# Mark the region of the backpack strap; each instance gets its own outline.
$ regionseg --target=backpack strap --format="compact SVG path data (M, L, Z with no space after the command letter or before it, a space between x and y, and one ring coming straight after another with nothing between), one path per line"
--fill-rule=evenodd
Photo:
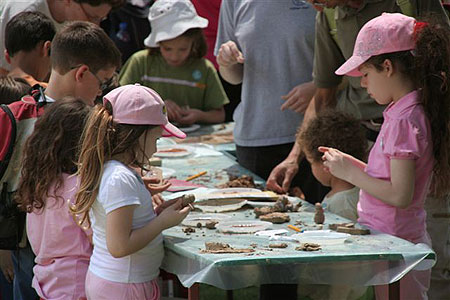
M6 114L9 118L11 123L11 130L10 139L7 152L4 158L0 163L0 179L2 178L7 169L10 160L12 156L13 151L15 144L17 131L17 127L15 118L13 114L7 105L3 104L1 104L1 108Z

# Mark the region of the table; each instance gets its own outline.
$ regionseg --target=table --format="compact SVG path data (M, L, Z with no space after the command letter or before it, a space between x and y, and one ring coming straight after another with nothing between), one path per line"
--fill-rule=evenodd
M268 239L249 235L228 235L212 230L202 228L189 235L184 234L178 225L163 232L166 253L162 266L165 271L175 274L186 288L195 287L195 283L205 283L228 290L269 283L339 284L354 285L374 285L395 283L413 268L427 269L432 267L435 257L434 252L424 244L416 245L391 235L375 232L367 236L353 236L344 243L333 245L324 245L321 251L315 252L295 251L295 243L289 243L288 248L268 250ZM182 179L206 169L208 174L193 180L197 183L212 187L227 181L226 173L237 175L251 173L239 165L232 156L226 154L222 156L169 159L163 159L163 166L176 169L178 178ZM255 252L250 254L203 254L199 251L204 248L205 241L218 241L230 244L233 248L248 248L252 244L256 244ZM291 222L273 226L274 229L287 227L287 224L294 224L300 220L309 224L313 224L314 207L305 201L299 213L290 213ZM255 219L252 210L242 210L231 213L234 219L239 220ZM330 213L325 213L325 226L332 223L341 223L349 221ZM398 292L398 286L393 285L392 292ZM255 177L258 182L263 180Z

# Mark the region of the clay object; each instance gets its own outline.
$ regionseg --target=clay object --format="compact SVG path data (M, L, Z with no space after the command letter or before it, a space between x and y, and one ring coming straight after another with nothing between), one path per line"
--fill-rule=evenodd
M205 245L205 250L201 250L200 253L222 254L227 253L248 253L253 252L256 250L250 248L236 249L231 247L229 244L217 242L206 242Z
M217 186L220 188L240 187L249 188L256 188L256 184L255 184L252 176L247 175L243 175L239 177L238 177L231 175L229 177L229 181L224 184Z
M191 206L192 209L193 207L192 208L192 203L194 203L195 199L195 195L191 194L186 194L181 197L182 199L182 207Z
M286 248L289 246L285 243L276 243L272 244L269 244L269 248Z
M290 218L288 214L279 212L276 212L264 215L263 215L259 217L261 221L266 221L271 222L277 224L285 223L290 221Z
M315 211L314 222L317 224L323 224L325 220L324 212L321 204L320 203L316 203L315 206Z
M208 221L205 223L205 227L208 229L213 229L217 228L214 226L219 222L215 221Z
M195 231L195 229L191 227L186 227L182 229L183 232L187 234L194 233Z
M295 250L300 251L316 251L321 250L321 246L319 244L311 243L303 243L299 245L301 246L296 247Z
M274 208L273 207L265 206L263 207L258 207L254 208L254 213L256 217L259 217L263 215L269 214L274 212Z
M351 228L338 226L336 231L338 232L347 233L353 235L366 235L370 234L370 230L369 229L357 228Z
M333 224L329 224L329 229L336 231L338 227L354 228L355 224L352 222L348 223L341 223Z

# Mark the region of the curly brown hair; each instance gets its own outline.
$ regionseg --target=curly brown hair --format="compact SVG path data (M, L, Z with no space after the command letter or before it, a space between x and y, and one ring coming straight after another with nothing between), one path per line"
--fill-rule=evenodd
M358 159L364 161L367 156L368 146L364 130L359 120L348 114L333 110L326 110L321 112L313 119L309 123L306 128L302 129L297 136L298 141L302 146L304 151L309 157L315 161L321 161L322 153L318 151L318 146L325 146L334 148L353 156Z
M416 88L420 93L420 99L431 125L431 131L433 146L433 153L435 160L433 171L433 177L431 185L431 192L434 196L439 197L446 195L450 192L450 30L446 24L442 25L438 24L433 21L429 21L427 26L423 27L416 35L416 48L412 51L407 51L384 54L372 57L365 63L373 65L378 71L383 70L382 63L387 59L392 61L393 65L399 69L399 71L412 80Z
M136 161L138 151L145 155L144 150L139 148L139 137L147 131L159 125L141 125L119 124L113 121L113 109L111 104L107 101L104 105L97 105L88 118L85 129L82 134L81 141L81 149L78 164L79 168L77 174L80 180L79 190L77 191L75 204L70 207L72 214L77 217L77 221L80 226L86 224L90 228L90 222L88 214L90 208L96 199L98 194L104 165L107 161L114 159L119 159L124 164L144 168L142 164Z
M191 28L185 32L181 35L179 36L187 37L193 39L192 49L190 53L189 58L195 59L199 59L203 58L206 54L207 50L207 45L205 37L202 29L200 28ZM159 47L151 47L153 48L148 48L148 51L149 55L160 55L160 51Z
M56 182L55 189L55 195L51 195L58 199L58 190L62 187L63 181L63 173L72 174L76 173L76 165L78 150L78 144L87 117L90 109L82 100L68 97L49 105L46 109L44 113L37 121L33 132L25 144L20 183L15 197L17 202L23 210L30 212L41 209L45 207L46 198L50 196L48 193L50 186Z

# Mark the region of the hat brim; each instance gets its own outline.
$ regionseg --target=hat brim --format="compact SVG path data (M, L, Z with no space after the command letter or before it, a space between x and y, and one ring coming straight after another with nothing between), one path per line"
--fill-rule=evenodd
M198 16L193 20L187 20L185 23L183 20L179 20L179 23L172 27L170 32L162 30L158 30L158 28L152 28L152 31L148 37L144 41L144 45L147 47L154 48L159 47L159 42L173 39L181 35L188 30L194 28L206 28L208 25L208 20L204 18Z
M161 126L163 129L162 136L165 137L169 137L173 136L182 139L186 138L186 134L178 128L169 122L166 124Z
M364 75L359 71L359 67L364 63L371 57L369 56L352 56L340 67L335 71L335 74L340 75L345 75L353 77L360 77Z

